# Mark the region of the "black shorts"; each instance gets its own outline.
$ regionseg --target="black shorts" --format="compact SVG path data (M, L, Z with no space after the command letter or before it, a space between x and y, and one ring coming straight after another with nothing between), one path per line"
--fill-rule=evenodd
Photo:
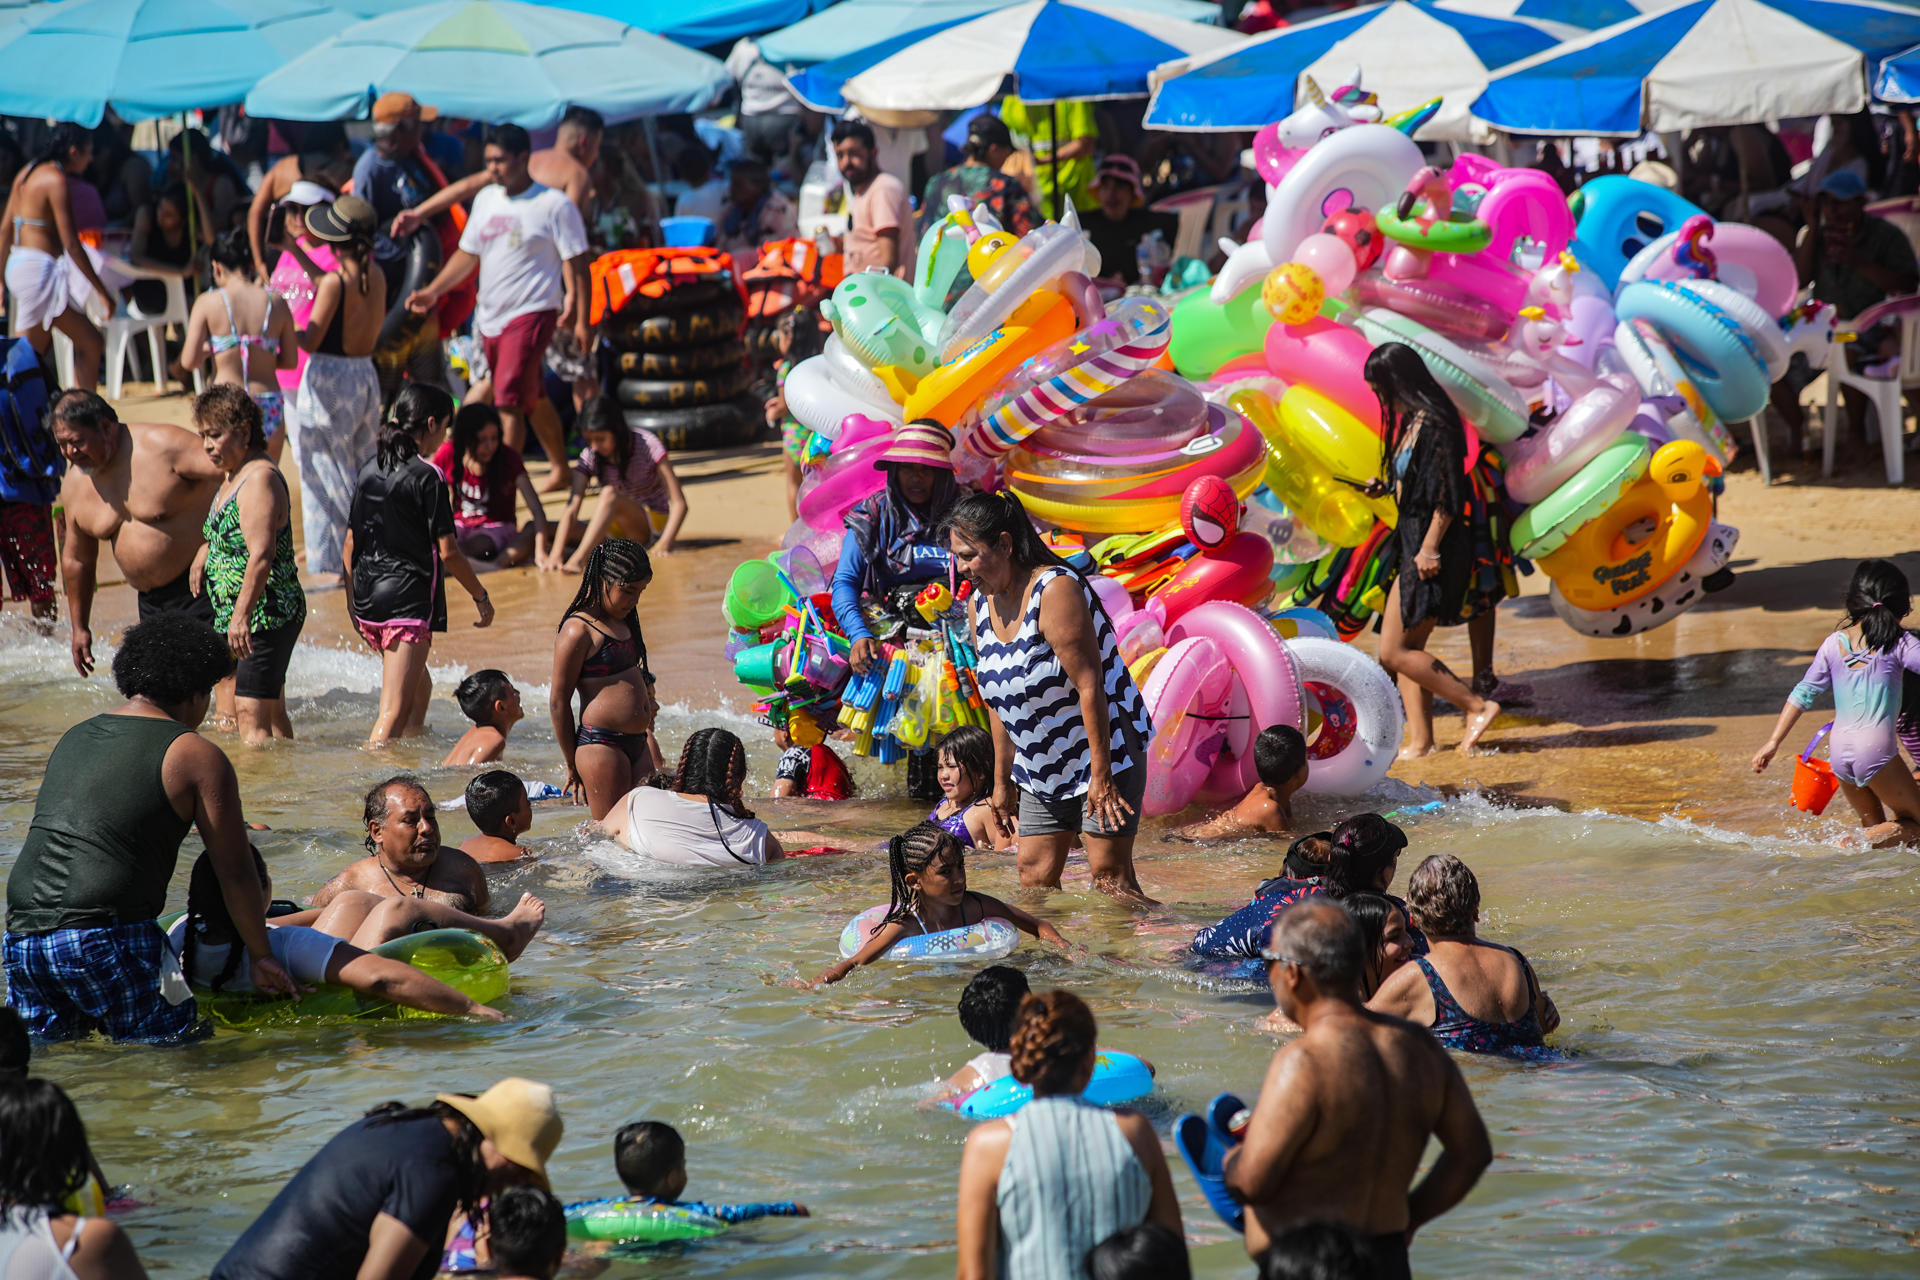
M179 614L203 621L211 628L214 623L214 612L210 600L204 595L196 595L190 590L190 570L184 572L177 578L159 588L137 593L138 616L142 622L163 614Z
M238 663L235 678L235 695L244 699L277 700L283 697L286 672L305 621L305 614L273 630L251 632L252 651Z

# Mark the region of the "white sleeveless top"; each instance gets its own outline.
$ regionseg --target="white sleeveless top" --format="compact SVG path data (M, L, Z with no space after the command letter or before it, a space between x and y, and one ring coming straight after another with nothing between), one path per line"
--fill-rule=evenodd
M41 1208L17 1208L0 1218L0 1277L4 1280L78 1280L68 1261L80 1242L87 1218L77 1218L66 1244L62 1246L56 1242L51 1231L47 1212Z
M691 867L734 867L766 863L769 827L757 818L738 818L706 800L689 800L676 793L652 787L637 787L626 797L627 815L625 842L632 851L668 864Z

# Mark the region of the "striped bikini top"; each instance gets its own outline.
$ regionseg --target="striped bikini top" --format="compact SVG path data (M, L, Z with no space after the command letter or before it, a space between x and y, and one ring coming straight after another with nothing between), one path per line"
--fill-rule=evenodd
M1020 788L1046 800L1068 800L1084 795L1091 786L1091 754L1077 691L1039 627L1041 597L1048 582L1068 574L1078 586L1094 621L1104 688L1109 704L1112 771L1116 775L1139 762L1129 748L1129 738L1143 747L1153 732L1143 699L1120 655L1113 627L1087 582L1065 568L1053 567L1036 576L1018 630L1011 640L1001 641L994 632L988 601L979 599L974 613L976 672L983 697L998 715L1016 749L1011 778Z

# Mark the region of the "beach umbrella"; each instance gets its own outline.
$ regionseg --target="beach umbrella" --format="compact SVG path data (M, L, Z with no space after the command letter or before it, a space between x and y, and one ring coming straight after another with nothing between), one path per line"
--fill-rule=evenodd
M1886 101L1898 103L1909 103L1920 101L1920 44L1883 61L1874 85L1874 95Z
M1635 136L1647 130L1663 132L1864 110L1880 62L1920 42L1920 9L1880 0L1694 0L1607 27L1499 71L1473 106L1474 114L1512 133Z
M513 0L442 0L354 24L262 79L246 97L247 111L256 116L297 120L329 120L362 115L381 92L403 91L449 115L535 127L552 124L573 104L595 109L614 122L652 114L701 110L732 84L719 60L617 21Z
M762 56L775 66L796 67L829 60L912 31L945 25L1017 4L1022 0L841 0L827 9L765 36L759 43ZM1216 22L1221 10L1216 0L1100 0L1112 9L1140 11L1197 22Z
M1570 33L1593 30L1638 17L1643 13L1669 7L1679 0L1442 0L1442 7L1485 16L1530 19L1571 29Z
M827 9L834 0L543 0L554 7L611 18L693 48L727 45L744 36L754 36L794 24Z
M1426 0L1393 0L1266 32L1239 47L1160 68L1146 118L1148 127L1193 131L1256 129L1295 111L1303 77L1310 75L1324 90L1347 84L1358 69L1362 88L1378 94L1382 110L1391 115L1438 97L1443 100L1438 114L1420 129L1421 138L1466 140L1478 134L1467 107L1486 86L1492 70L1561 44L1568 31L1538 21L1467 13Z
M19 6L0 19L0 114L67 120L97 126L109 104L125 120L136 121L240 101L260 77L356 21L351 12L321 0L65 0Z
M803 101L818 110L839 111L850 105L898 111L960 109L979 105L1006 91L1032 102L1143 96L1152 68L1168 60L1244 42L1245 37L1222 28L1079 0L1027 0L1001 8L909 32L789 76L789 84Z

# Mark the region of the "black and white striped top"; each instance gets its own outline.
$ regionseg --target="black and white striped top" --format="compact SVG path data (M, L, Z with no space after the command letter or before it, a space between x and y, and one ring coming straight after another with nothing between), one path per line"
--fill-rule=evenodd
M1112 773L1117 774L1140 763L1128 749L1129 725L1134 740L1144 746L1153 731L1144 701L1120 656L1113 626L1088 583L1066 569L1056 567L1045 570L1034 580L1018 631L1010 641L1001 641L994 632L987 599L976 600L974 621L977 673L982 696L1001 720L1015 748L1012 780L1023 790L1045 800L1068 800L1087 794L1091 780L1091 753L1077 691L1039 627L1041 595L1049 582L1063 574L1074 577L1094 621L1104 688L1109 703Z

